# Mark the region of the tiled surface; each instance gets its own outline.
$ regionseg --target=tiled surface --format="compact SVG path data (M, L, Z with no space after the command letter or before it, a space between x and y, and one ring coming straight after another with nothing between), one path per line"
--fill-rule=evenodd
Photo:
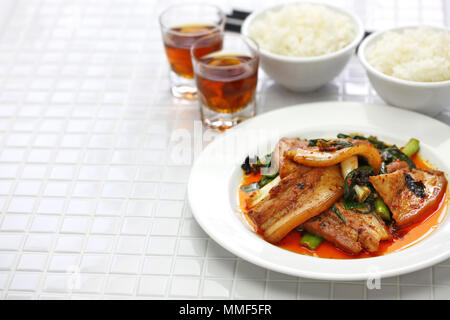
M263 269L239 259L220 247L205 234L194 220L186 202L186 185L191 163L175 164L170 156L175 146L170 134L176 129L195 130L199 114L196 104L177 101L168 93L167 68L156 18L157 12L168 3L146 0L114 1L12 0L2 2L3 28L0 40L0 297L4 299L80 299L139 298L334 299L395 299L450 298L450 261L406 276L382 279L380 290L368 290L364 282L321 282L287 276ZM331 83L317 92L301 95L287 92L262 75L259 82L259 112L287 105L320 100L351 100L382 103L371 88L358 62L354 58L343 73ZM334 1L354 9L365 22L368 30L400 24L419 22L448 25L450 16L443 14L450 6L449 1L361 1ZM261 1L229 1L220 3L226 8L254 9ZM450 122L448 110L438 117L441 121Z

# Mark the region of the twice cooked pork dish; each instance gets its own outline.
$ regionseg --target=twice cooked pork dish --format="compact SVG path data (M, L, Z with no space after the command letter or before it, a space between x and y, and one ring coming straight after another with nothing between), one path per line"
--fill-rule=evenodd
M295 246L305 248L296 252L311 254L320 251L322 247L331 247L351 257L359 257L363 253L369 256L384 254L380 247L387 247L395 241L402 238L415 226L443 207L446 198L447 180L443 172L432 169L418 158L419 140L411 139L402 149L374 138L356 134L349 135L339 134L335 139L315 139L281 138L272 153L267 155L263 159L247 157L241 167L244 172L243 182L239 193L241 206L247 219L266 241L278 245L287 243L288 239L295 239ZM287 248L292 250L292 242Z

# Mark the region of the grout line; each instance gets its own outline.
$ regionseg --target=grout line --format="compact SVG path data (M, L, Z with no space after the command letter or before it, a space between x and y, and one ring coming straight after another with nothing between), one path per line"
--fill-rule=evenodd
M231 291L230 292L229 299L236 299L236 292L237 280L238 282L237 276L239 265L241 261L242 260L238 257L236 257L235 265L233 274ZM211 239L210 241L212 241Z
M448 0L442 0L442 3L444 15L444 21L446 26L449 27L450 25L450 4Z
M106 167L109 162L101 163L102 168L106 168L100 181L100 186L98 190L98 193L95 197L95 205L93 209L88 230L92 231L92 227L93 221L96 217L96 213L100 200L101 194L104 188L105 183L108 169ZM108 254L103 255L109 257L108 265L109 271L102 273L104 279L101 292L99 297L104 298L105 292L109 278L110 270L112 266L113 262L113 256L111 252ZM111 76L111 70L113 65L114 55L119 50L119 46L117 44L114 53L111 53L111 59L109 62L109 72L106 73L103 78L105 81L105 85L101 91L101 96L105 97L106 87L106 82ZM116 226L116 234L112 235L113 239L112 246L113 251L117 245L117 240L120 234L120 230L117 228L122 227L122 223L119 223L119 227ZM108 148L110 161L112 160L114 152L114 146L110 146L112 147ZM122 122L120 116L115 124L115 128L120 130ZM126 21L121 25L119 34L121 34L125 27ZM98 121L98 114L101 110L102 102L99 102L98 106L97 117ZM95 124L94 124L90 133L89 136L91 139ZM119 220L123 221L123 212L118 218ZM108 7L105 11L111 10L112 7L110 3ZM117 41L120 35L113 38ZM90 150L86 145L85 151ZM102 27L105 27L103 19ZM86 235L90 235L89 231ZM85 242L84 247L87 246ZM126 20L129 18L127 15ZM99 101L103 101L101 98ZM123 112L123 106L122 109Z
M334 295L335 291L334 288L335 290L334 285L335 287L335 281L330 281L330 285L329 300L333 300L335 299Z
M184 117L185 112L194 111L195 105L178 105L171 100L161 101L165 96L159 90L164 79L165 61L162 51L148 51L149 46L160 48L161 40L154 31L153 19L145 20L144 36L127 37L134 29L134 18L137 10L142 10L143 1L132 1L133 7L114 7L114 2L83 2L82 9L84 21L89 24L85 30L101 33L110 29L113 22L121 25L114 27L114 35L100 38L116 46L113 53L106 47L96 47L99 38L73 33L69 35L55 34L55 28L38 42L41 47L30 48L26 40L38 17L53 18L53 27L57 26L57 16L63 6L58 2L38 1L34 12L22 20L27 24L19 29L19 37L11 49L2 45L0 32L0 56L9 58L0 62L5 71L0 77L0 92L9 93L0 104L0 108L11 110L10 115L0 117L0 121L7 123L0 132L0 155L9 151L23 152L21 161L1 161L2 166L17 166L15 177L0 178L1 183L11 183L9 191L5 194L0 194L0 200L4 200L0 224L4 221L6 213L24 216L28 214L8 211L12 199L35 200L25 230L0 230L0 236L22 236L18 250L0 249L1 253L16 254L10 270L0 270L1 275L7 274L6 286L0 292L0 297L4 298L9 294L28 295L36 299L43 295L70 298L78 297L95 298L154 298L155 296L139 293L140 284L145 271L144 264L147 257L171 257L170 274L151 274L167 279L164 298L185 298L172 295L171 290L175 280L181 276L174 274L176 262L185 259L195 259L201 263L200 275L182 275L186 279L199 281L198 294L195 298L205 298L204 289L207 280L229 280L231 284L228 299L236 299L241 280L250 282L254 280L242 274L239 265L245 261L235 256L225 257L209 257L213 240L206 235L183 236L183 228L195 219L187 213L188 205L185 192L183 199L166 199L162 192L165 184L181 187L186 185L186 181L166 181L163 175L173 167L168 161L168 148L146 148L146 139L158 136L170 147L170 131L184 124L192 124L195 119ZM50 263L55 254L80 257L77 266L81 267L84 257L88 254L110 258L107 272L82 272L82 276L89 276L100 279L100 291L95 293L85 291L63 292L50 288L44 291L44 286L48 275L65 276L67 271L50 271ZM10 290L12 281L18 271L18 265L24 253L34 253L47 256L43 271L19 270L21 274L41 275L37 290ZM134 236L144 239L143 251L139 253L119 253L123 256L139 259L138 272L112 272L120 236ZM431 284L417 284L403 283L398 276L389 285L397 287L396 299L401 299L401 288L431 290L431 298L436 298L435 288L450 288L450 284L435 284L436 272L431 268ZM112 276L134 277L134 287L132 293L105 293L108 283ZM121 231L127 217L137 217L151 220L150 228L146 235ZM232 275L223 277L207 276L208 262L214 260L234 261ZM175 239L174 254L147 254L150 239ZM159 204L165 200L183 203L181 217L156 217L156 211ZM31 227L37 215L44 217L54 217L59 219L55 232L31 232ZM179 221L176 235L152 235L153 223L158 219L166 219L171 222ZM114 152L140 154L144 152L164 155L161 160L156 158L155 163L128 158L121 162L113 162ZM206 246L202 255L180 255L181 240L204 240ZM119 92L126 94L123 102L104 101L114 89L108 88L108 80L128 81L128 88ZM335 82L338 92L332 95L340 100L353 99L348 95L345 84L355 84L355 80L347 70ZM47 251L25 249L26 240L35 235L43 235L51 237L51 247ZM121 129L125 124L154 126L161 122L169 123L169 131L164 133L133 130L125 133ZM114 57L128 55L135 57L128 75L113 73ZM58 236L72 236L82 239L82 249L75 251L57 249ZM86 232L68 232L61 229L67 216L83 219L87 222ZM111 241L111 246L102 252L89 252L88 247L89 236L108 237ZM133 84L139 80L151 85L148 102L143 99L132 100ZM109 233L94 232L93 225L96 217L115 220L117 229ZM54 75L37 75L38 68L46 54L62 55L62 59L55 62L46 62L44 66L58 69ZM63 201L62 213L39 213L39 206L43 199ZM126 209L134 200L152 203L149 216L127 213ZM132 188L136 183L150 183L155 186L155 194L151 198L132 195ZM131 187L129 194L117 197L102 195L107 183ZM97 183L99 189L96 195L72 195L77 183ZM88 213L69 213L70 200L89 200L92 205ZM69 185L65 196L46 196L45 191L50 183L60 183ZM38 194L15 194L21 182L41 182ZM43 179L22 177L27 166L45 167ZM113 211L97 214L101 201L109 201L123 205L117 214ZM58 179L52 176L52 170L56 167L74 168L72 178ZM108 172L113 168L134 171L123 179L108 179ZM124 135L143 137L135 146L119 146L119 139ZM55 146L34 145L40 135L57 136ZM30 153L35 150L50 153L50 161L28 160ZM161 173L159 178L139 177L139 168L151 168ZM362 284L354 281L328 282L330 299L336 299L336 284ZM263 299L270 297L271 274L269 270L265 270L264 286ZM89 177L80 178L84 167L99 171L105 169L101 178ZM320 283L315 280L296 278L296 298L302 299L302 283ZM9 145L12 136L22 134L29 137L29 144ZM65 162L56 158L60 151L78 153L73 162ZM61 121L64 125L63 129L57 131L44 127L47 120ZM67 128L71 120L90 122L85 130ZM107 159L101 162L84 158L92 152L107 153ZM51 101L56 93L73 94L68 103ZM13 128L19 119L35 122L33 129ZM87 62L69 62L68 53L78 53L86 56ZM105 145L90 145L95 137L115 139L113 143ZM105 120L114 124L113 128L97 133L95 127ZM69 65L82 68L77 75L64 75L63 68ZM33 88L33 80L53 81L47 89ZM85 140L78 146L61 146L68 137L75 140L80 137ZM102 83L101 89L83 89L84 80ZM94 103L77 101L82 94L98 94ZM15 75L14 70L17 66L32 70L36 75ZM267 90L259 90L258 106L263 112ZM76 89L62 89L57 86L64 80L76 82ZM25 84L22 89L11 89L7 87L11 79ZM20 55L26 53L39 58L30 63L21 61ZM31 101L30 92L45 96L45 102ZM89 75L89 66L105 70L103 75ZM151 75L141 74L138 69L149 66L156 71ZM442 0L447 25L450 18L449 4ZM423 21L425 1L419 0L419 20ZM367 96L357 96L370 101L379 98L371 89ZM26 108L36 108L40 113L36 116L23 114ZM258 86L269 89L271 80L263 78ZM399 12L403 8L396 2L395 24L399 21ZM47 114L57 108L68 112L63 115ZM95 62L103 54L110 54L110 60ZM91 46L73 49L73 43ZM94 112L76 112L80 109L92 108ZM175 116L171 120L165 113L169 109ZM292 280L275 279L279 282L292 284ZM363 298L368 299L368 290L364 287ZM368 83L366 75L357 84ZM66 41L66 47L53 47ZM94 14L87 14L98 9L104 11ZM120 51L119 45L126 46L127 50ZM20 100L8 102L21 94ZM9 24L13 23L15 15L11 15ZM107 16L116 15L112 20L106 20ZM104 113L110 109L114 110L112 114ZM341 0L348 5L352 0ZM438 265L444 268L450 268L450 265ZM160 115L153 119L153 112ZM42 9L51 9L44 13ZM133 108L134 112L126 112ZM103 19L98 25L98 19Z
M11 23L12 20L13 22L14 15L18 10L18 1L13 0L9 0L7 5L4 4L2 7L3 14L3 16L1 20L5 19L4 20L0 25L0 39L5 34L8 27ZM6 7L4 6L8 6L7 10L3 10Z
M152 211L150 217L146 216L150 221L150 225L149 229L144 237L144 247L140 256L140 262L138 278L134 288L134 297L138 296L142 278L144 271L146 252L148 247L151 231L153 227L153 213ZM135 59L129 85L126 96L125 100L125 104L128 108L129 104L129 101L134 82L137 78L136 72L138 63L141 59L145 47L141 44ZM137 177L139 173L139 168L142 164L135 163L134 165L136 169L134 173L134 177L127 180L132 186L139 181ZM145 147L144 143L145 139L142 139L138 145L136 149L141 151ZM150 109L145 111L145 116L143 116L143 119L148 119L148 114ZM130 195L127 200L127 210L130 200L132 197ZM126 212L125 211L124 216L133 217ZM149 25L149 21L147 21L146 26L147 28ZM158 192L158 185L156 188L156 192ZM159 180L154 182L159 184ZM154 207L150 208L153 212ZM154 88L153 91L157 91ZM115 149L119 151L119 148Z
M9 278L5 286L5 297L8 291L12 284L12 280L22 255L21 254L25 245L26 233L30 228L35 215L36 201L35 202L31 213L27 212L29 216L25 230L20 234L24 234L21 245L12 267ZM14 195L14 190L16 189L19 182L19 178L23 172L27 158L31 149L30 145L28 145L25 150L13 183L10 189L10 193L4 205L4 213L7 213L7 209L11 203ZM18 40L16 49L18 53L20 48L25 36L30 29L33 22L37 17L38 13L42 6L42 1L40 1L27 26L21 36ZM14 116L10 124L8 134L4 136L4 141L3 139L1 148L4 153L4 145L7 136L11 133L13 126L17 119L19 112L23 106L25 97L25 93L20 100ZM18 54L16 54L14 61L10 65L9 72L14 67ZM30 139L33 140L35 136L37 126L36 124L32 131L34 137ZM39 59L43 55L39 55ZM36 69L36 62L34 66Z
M263 300L267 300L268 299L269 283L269 272L271 272L267 269L265 269L265 274L264 285Z
M73 176L68 182L70 183L65 195L61 198L65 199L63 207L61 212L52 245L48 252L49 257L44 270L45 279L49 271L51 259L54 257L58 240L58 236L62 233L61 230L64 223L67 211L70 201L70 195L73 190L79 170L77 163L73 163L69 166L74 167ZM64 126L62 132L59 132L58 142L55 144L60 146L67 131L68 123L75 108L76 104L75 100L79 93L83 78L80 74L77 78L78 82L71 106L71 108L64 118ZM68 39L68 44L64 50L62 62L59 63L60 67L58 72L50 90L52 96L55 91L58 80L61 76L65 64L64 61L67 61L68 57L70 44L74 41L74 35L77 31L73 28ZM54 148L52 154L50 163L54 165L57 163L56 159L57 155L61 148ZM45 181L51 180L50 177L53 166L47 169ZM45 280L41 278L41 292L46 292L44 289ZM72 292L68 291L66 286L67 292L64 293L68 299L72 296ZM77 150L80 150L78 160L82 159L81 156L83 152L82 148ZM68 269L63 273L67 275ZM85 71L82 67L81 74ZM80 258L78 264L82 260Z

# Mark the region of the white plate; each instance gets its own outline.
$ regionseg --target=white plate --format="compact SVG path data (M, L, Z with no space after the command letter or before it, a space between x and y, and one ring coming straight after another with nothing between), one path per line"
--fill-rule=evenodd
M335 137L337 133L359 132L368 135L375 135L388 142L403 145L413 136L421 141L421 155L437 168L450 173L450 127L429 117L401 109L378 105L342 102L331 102L299 105L263 114L245 122L217 138L205 148L194 164L188 184L188 197L195 218L208 235L226 249L238 256L257 265L279 272L302 277L327 280L358 280L393 276L410 272L433 265L450 257L450 226L449 219L445 219L433 233L420 242L409 248L393 253L372 258L344 260L318 258L294 253L280 248L265 241L246 225L239 212L237 191L242 177L240 165L248 154L250 147L258 146L258 150L251 153L263 155L271 151L277 140L282 137L302 137L306 138Z

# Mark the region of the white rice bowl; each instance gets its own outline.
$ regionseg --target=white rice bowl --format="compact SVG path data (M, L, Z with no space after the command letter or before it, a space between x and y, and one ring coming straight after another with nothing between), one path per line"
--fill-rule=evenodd
M254 21L249 27L249 36L259 43L260 48L275 54L292 57L314 57L336 52L350 44L356 36L357 32L357 28L350 17L329 7L321 5L304 3L306 4L288 4L276 10L267 11L262 17Z
M373 44L367 47L365 51L365 56L368 63L373 67L384 74L390 76L400 79L419 82L437 82L450 80L450 32L443 30L439 30L426 27L418 27L416 28L406 29L398 32L394 31L387 32Z

